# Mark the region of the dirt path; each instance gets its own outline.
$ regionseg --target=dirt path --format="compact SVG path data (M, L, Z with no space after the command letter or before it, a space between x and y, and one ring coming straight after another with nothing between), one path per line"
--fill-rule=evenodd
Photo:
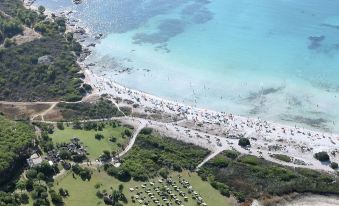
M127 146L122 152L117 155L119 157L121 157L127 153L133 146L137 137L141 130L147 126L147 124L145 120L144 121L140 121L140 125L136 129L134 132L132 137L129 142Z
M31 117L31 121L34 121L34 119L40 116L42 121L44 121L44 116L50 111L55 108L55 106L60 102L54 102L52 103L51 103L50 107L46 110L36 114Z
M215 157L223 151L225 150L223 149L219 149L221 150L218 150L214 152L209 155L196 167L196 171L198 171L202 166Z

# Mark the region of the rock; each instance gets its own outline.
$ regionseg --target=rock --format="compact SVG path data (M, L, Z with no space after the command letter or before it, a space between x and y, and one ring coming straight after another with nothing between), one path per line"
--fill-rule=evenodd
M48 65L52 64L54 59L53 58L51 55L44 55L46 56L42 56L38 58L38 64L47 65Z
M73 3L76 4L81 4L82 2L82 0L73 0Z
M78 33L82 35L86 33L86 31L82 28L77 28L74 33Z
M95 43L91 43L86 46L88 47L95 47L97 45Z
M103 35L104 34L100 33L94 37L96 38L94 39L100 39Z

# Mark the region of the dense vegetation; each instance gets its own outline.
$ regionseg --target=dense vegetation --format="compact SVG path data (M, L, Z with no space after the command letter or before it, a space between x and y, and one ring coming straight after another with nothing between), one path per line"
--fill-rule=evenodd
M6 119L0 115L0 183L10 180L11 176L16 168L20 167L21 160L24 160L27 155L28 155L27 150L31 145L34 137L34 133L32 128L28 124L17 122L10 121Z
M20 202L13 194L7 193L0 191L0 205L3 206L17 206L21 203Z
M0 10L1 10L7 14L11 16L12 16L16 15L16 11L20 10L22 12L27 11L28 13L28 10L25 10L21 1L19 0L1 0L0 3Z
M212 186L219 190L224 195L234 194L239 200L243 200L246 198L257 198L262 196L281 195L296 192L307 192L323 194L339 194L339 185L338 178L331 175L308 169L298 168L292 168L283 166L249 155L233 158L235 157L230 158L227 151L212 159L199 171L199 174L204 180L208 180Z
M21 180L16 183L16 189L22 191L18 194L25 196L20 198L20 202L25 204L29 203L29 199L26 192L28 192L33 200L33 206L50 205L50 200L56 205L62 205L63 201L63 197L68 195L67 189L65 192L62 188L57 193L53 188L53 176L59 172L57 165L51 166L47 161L43 161L40 165L34 167L27 170L25 174L26 178Z
M72 104L64 103L58 103L57 108L61 111L62 115L65 120L71 120L76 118L79 119L96 119L109 118L117 116L121 116L123 115L111 101L106 99L101 98L101 99L94 103L84 102Z
M0 50L0 100L25 101L52 100L61 99L69 101L75 101L80 100L87 91L82 86L82 82L83 74L79 73L80 69L76 62L76 56L81 50L81 46L73 39L72 34L64 34L65 30L65 20L57 17L52 20L47 20L45 15L28 10L22 7L20 0L7 0L0 3L0 9L8 14L12 16L11 23L6 23L7 27L11 28L10 36L6 33L2 36L9 37L18 32L19 23L32 28L36 31L42 34L41 38L19 45L14 44L6 48Z
M135 180L146 180L157 175L160 175L159 172L164 172L169 169L177 171L184 169L194 170L199 163L208 155L209 151L207 150L191 144L185 143L169 138L164 138L153 135L139 135L131 151L124 157L122 166L119 170L106 166L106 171L112 175L121 175L120 179L123 179L124 173L128 172Z
M19 21L7 18L0 13L0 44L3 43L6 38L10 38L16 35L21 33L23 30L23 29Z

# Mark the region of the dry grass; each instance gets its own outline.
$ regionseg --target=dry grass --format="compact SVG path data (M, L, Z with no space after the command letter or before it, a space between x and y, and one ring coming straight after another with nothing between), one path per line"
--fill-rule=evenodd
M12 40L17 44L15 45L20 45L25 43L30 42L36 39L41 38L41 34L40 34L36 32L32 29L25 26L24 27L23 33L12 38Z
M50 106L50 104L44 103L26 103L28 104L20 103L0 103L0 112L1 112L7 117L11 119L18 120L26 120L33 116L33 115L41 112L48 109Z

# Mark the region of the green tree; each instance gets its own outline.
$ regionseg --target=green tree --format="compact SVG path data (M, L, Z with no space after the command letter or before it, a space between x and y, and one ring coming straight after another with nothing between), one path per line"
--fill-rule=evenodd
M16 184L16 189L18 189L22 191L26 189L26 181L22 180L19 180Z
M38 9L39 13L42 14L45 12L45 7L43 6L39 6Z
M97 133L95 135L95 139L99 140L104 139L104 138L103 134Z
M40 172L39 174L38 172L37 178L39 181L40 184L40 181L45 179L45 175L44 174Z
M62 204L63 202L63 200L61 195L56 193L53 189L51 192L50 190L50 194L52 202L56 204Z
M4 47L7 48L13 45L13 43L11 39L7 38L6 38L4 42Z
M20 196L20 202L23 204L28 204L29 202L29 197L27 193L21 193Z
M72 158L71 153L72 152L70 152L66 149L62 149L59 151L59 155L61 159L66 160L70 160Z
M161 168L159 171L159 175L164 178L167 179L167 178L169 174L169 170L166 168Z
M101 156L102 159L106 161L109 160L110 160L111 156L111 154L108 150L104 150L102 155Z

